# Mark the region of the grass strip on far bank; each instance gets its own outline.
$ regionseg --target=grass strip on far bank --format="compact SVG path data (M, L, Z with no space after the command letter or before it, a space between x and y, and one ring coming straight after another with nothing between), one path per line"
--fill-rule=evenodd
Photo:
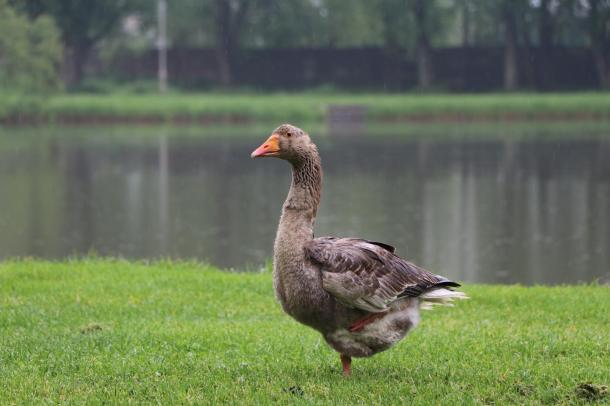
M322 121L326 119L329 106L359 105L365 107L367 120L372 121L405 120L417 121L440 120L453 121L457 120L538 119L586 119L595 118L610 119L610 93L560 93L538 94L533 93L453 94L384 94L306 93L212 93L190 94L171 93L164 95L146 94L64 94L49 97L40 102L27 102L22 99L10 98L0 102L0 120L4 122L23 123L42 121L77 122L160 122L167 121L181 122L214 121L229 122L250 121Z
M283 403L322 404L549 404L585 404L591 399L609 402L602 386L610 383L610 287L604 286L527 287L467 285L463 288L472 298L453 307L423 312L421 325L395 348L368 359L355 359L353 375L348 380L341 376L338 355L329 349L317 333L289 319L274 301L270 273L226 273L202 264L166 262L140 263L117 260L85 259L65 262L9 261L0 264L0 399L7 404L67 403L256 404Z

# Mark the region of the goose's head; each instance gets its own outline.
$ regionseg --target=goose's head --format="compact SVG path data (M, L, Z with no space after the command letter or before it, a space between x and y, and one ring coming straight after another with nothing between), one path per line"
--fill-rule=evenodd
M299 128L289 124L283 124L274 130L269 138L251 154L251 158L266 157L275 157L286 160L293 163L297 162L309 156L313 153L317 153L317 149L311 140L308 134Z

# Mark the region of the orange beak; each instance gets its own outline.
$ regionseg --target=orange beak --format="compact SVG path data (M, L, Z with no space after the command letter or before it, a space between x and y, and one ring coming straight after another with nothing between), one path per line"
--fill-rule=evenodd
M279 154L280 149L279 144L279 136L274 133L260 146L255 150L251 153L251 158L275 156Z

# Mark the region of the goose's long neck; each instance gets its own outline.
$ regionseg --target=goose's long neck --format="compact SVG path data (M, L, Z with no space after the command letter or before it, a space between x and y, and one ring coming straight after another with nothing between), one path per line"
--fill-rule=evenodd
M321 286L320 274L315 269L306 265L304 245L313 239L313 229L319 201L322 182L322 173L320 161L317 151L314 146L305 159L291 161L293 166L291 187L283 207L275 242L273 279L276 296L286 312L301 322L316 328L320 327L316 310L325 303L324 300L327 296Z
M319 203L322 183L322 175L321 162L317 151L314 147L309 155L292 162L292 183L287 197L283 207L275 243L275 252L276 260L296 260L295 256L301 255L303 244L313 239L313 228Z

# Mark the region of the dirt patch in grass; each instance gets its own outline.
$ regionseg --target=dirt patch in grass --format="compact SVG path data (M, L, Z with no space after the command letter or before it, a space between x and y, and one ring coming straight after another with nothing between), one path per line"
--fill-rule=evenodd
M581 383L575 388L575 393L578 398L585 399L591 401L597 401L601 400L609 395L608 386L590 383Z
M103 330L103 328L100 324L96 323L90 323L80 328L81 335L82 334L91 334L96 333Z

